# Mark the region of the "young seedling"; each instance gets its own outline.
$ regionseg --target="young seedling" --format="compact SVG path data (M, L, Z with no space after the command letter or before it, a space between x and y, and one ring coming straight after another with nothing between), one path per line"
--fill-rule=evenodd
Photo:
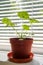
M35 23L39 22L39 21L33 18L30 18L30 16L28 12L24 11L21 11L17 13L17 16L21 18L21 19L28 20L31 25L31 26L24 24L22 26L23 30L27 31L30 30L30 26L32 29L32 24ZM12 22L9 18L5 17L2 19L2 23L5 24L6 24L7 28L9 26L13 28L15 31L15 28L14 28L16 24ZM16 32L19 36L19 38L23 39L25 35L25 39L26 37L25 33L24 36L22 32L21 31L21 36L17 31L16 29ZM32 34L33 34L33 33L32 32Z

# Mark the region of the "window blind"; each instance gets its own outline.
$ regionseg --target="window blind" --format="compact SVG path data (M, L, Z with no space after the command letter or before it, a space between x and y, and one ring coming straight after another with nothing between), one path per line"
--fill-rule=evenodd
M30 18L34 18L38 20L40 22L38 23L33 23L32 27L34 35L33 36L34 42L33 43L33 47L42 48L43 48L43 0L16 0L18 1L14 0L0 0L0 44L3 45L9 45L10 44L9 39L13 37L16 37L16 31L11 28L13 27L5 27L5 25L1 23L3 22L1 21L3 17L9 17L7 18L11 19L12 22L17 23L17 27L16 25L15 28L18 32L21 32L22 31L22 27L20 26L24 23L29 25L31 24L28 24L28 20L24 20L20 19L17 15L17 12L22 11L26 11L30 14ZM31 29L30 31L26 31L29 32L31 33ZM23 31L24 33L24 30Z

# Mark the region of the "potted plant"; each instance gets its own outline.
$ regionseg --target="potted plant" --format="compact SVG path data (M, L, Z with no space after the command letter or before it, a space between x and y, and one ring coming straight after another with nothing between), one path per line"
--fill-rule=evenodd
M33 35L33 31L32 33L28 33L26 32L30 30L30 27L32 31L32 25L33 23L37 23L39 21L33 18L30 18L30 16L28 12L24 11L19 11L21 12L17 12L17 16L21 18L21 19L28 20L28 21L30 24L30 26L23 23L22 28L25 32L26 31L25 33L21 32L22 33L17 32L17 31L16 29L16 34L19 36L17 38L13 37L15 38L10 38L10 41L13 54L13 58L20 58L18 59L28 58L29 56L29 54L31 51L33 40L33 38L30 38L28 35L28 39L26 35L26 34L31 35ZM6 24L6 26L11 26L15 31L15 27L14 29L15 25L18 25L16 24L15 24L12 22L11 21L9 18L4 17L2 20L2 23Z

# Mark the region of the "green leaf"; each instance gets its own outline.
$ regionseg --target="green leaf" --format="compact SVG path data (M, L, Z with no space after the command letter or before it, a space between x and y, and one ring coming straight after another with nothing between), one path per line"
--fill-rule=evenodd
M5 26L9 26L14 27L15 25L16 24L12 23L10 19L5 17L2 19L2 23L5 24L7 25Z
M38 23L39 21L33 18L34 19L30 19L30 23Z
M31 28L27 25L22 25L24 30L29 30Z
M29 14L25 11L20 11L22 12L18 12L18 16L21 18L25 19L29 19Z

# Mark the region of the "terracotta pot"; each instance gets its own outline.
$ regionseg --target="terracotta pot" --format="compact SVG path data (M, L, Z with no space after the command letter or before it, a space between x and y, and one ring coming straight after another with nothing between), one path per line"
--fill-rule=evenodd
M13 54L13 58L20 58L18 59L22 58L26 58L29 57L29 53L31 52L32 42L33 44L33 39L31 38L20 39L18 38L10 38L11 47Z

